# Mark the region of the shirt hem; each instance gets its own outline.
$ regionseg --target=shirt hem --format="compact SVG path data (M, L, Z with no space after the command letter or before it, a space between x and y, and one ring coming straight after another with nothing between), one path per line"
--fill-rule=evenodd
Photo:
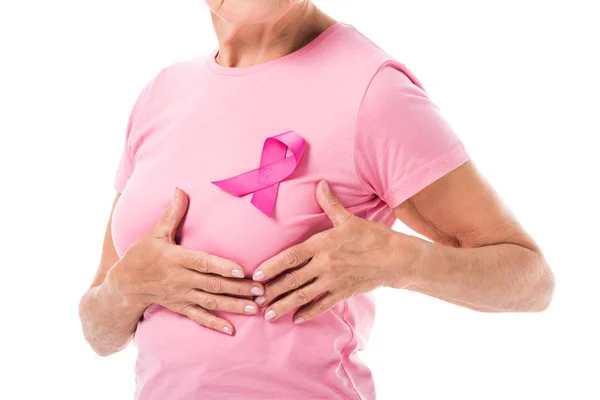
M355 337L355 332L351 325L347 322L346 318L347 306L347 299L343 302L342 320L347 326L350 332L351 336L348 342L342 347L341 352L342 357L340 365L347 379L350 386L356 394L358 400L363 400L362 396L359 393L351 379L345 367L344 362L344 357L346 348L352 343Z

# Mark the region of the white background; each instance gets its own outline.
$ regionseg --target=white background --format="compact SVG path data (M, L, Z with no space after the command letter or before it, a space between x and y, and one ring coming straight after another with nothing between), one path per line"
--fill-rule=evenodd
M600 64L597 58L600 34L593 1L436 1L432 0L378 1L321 0L317 3L337 19L352 24L415 72L465 143L474 161L543 249L557 276L556 296L549 310L540 314L482 314L418 294L398 291L378 291L378 317L365 359L374 372L379 399L599 399L600 352L598 242L600 227L598 208L598 136L600 132ZM130 107L143 86L162 66L207 52L217 44L202 0L2 1L0 5L0 85L1 261L0 399L130 399L133 391L134 346L108 358L97 357L83 339L78 318L78 301L90 283L99 261L102 240L114 192L112 186Z

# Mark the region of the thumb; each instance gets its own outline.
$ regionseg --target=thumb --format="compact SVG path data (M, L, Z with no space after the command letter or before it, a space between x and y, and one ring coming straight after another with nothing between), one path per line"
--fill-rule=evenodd
M317 193L317 201L332 222L335 227L345 222L353 216L332 193L327 183L324 179L319 182Z
M161 219L154 227L152 231L152 235L157 238L166 239L175 244L175 235L187 211L189 204L189 197L183 190L178 187L176 187L173 199L165 211Z

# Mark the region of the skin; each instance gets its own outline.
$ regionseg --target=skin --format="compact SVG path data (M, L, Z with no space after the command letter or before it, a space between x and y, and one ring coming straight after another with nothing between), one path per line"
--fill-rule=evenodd
M317 187L317 200L332 222L332 227L268 259L259 266L252 279L245 279L243 267L234 262L197 250L186 249L176 243L175 237L189 205L189 198L183 190L176 188L173 200L153 229L131 245L122 258L118 257L111 236L111 211L106 228L100 264L90 287L80 300L80 317L85 338L97 353L104 356L120 351L128 344L145 309L152 304L159 304L190 318L199 324L229 335L235 335L234 327L228 320L214 315L209 311L216 310L252 315L259 314L272 322L298 309L292 317L298 325L307 322L349 297L381 287L390 287L420 292L460 306L483 312L543 311L549 306L554 292L554 276L539 247L525 231L472 162L468 161L422 190L394 209L397 218L429 240L397 232L380 223L365 221L346 210L323 180ZM228 67L244 67L276 59L305 45L335 21L307 1L283 0L206 0L212 12L213 24L220 44L216 62ZM112 210L120 197L117 193L112 206ZM259 304L265 308L259 313Z
M322 12L311 1L293 0L206 0L207 5L211 8L211 14L213 25L219 44L219 50L216 59L219 64L230 67L245 67L270 61L290 53L304 46L337 21Z

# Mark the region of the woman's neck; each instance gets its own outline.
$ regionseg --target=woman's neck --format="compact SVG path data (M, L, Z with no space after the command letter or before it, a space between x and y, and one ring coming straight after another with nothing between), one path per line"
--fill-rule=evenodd
M212 20L219 44L219 51L216 58L218 64L228 67L246 67L267 62L293 52L307 44L336 21L322 12L310 2L301 2L277 20L253 24L237 24L226 21L212 13Z

